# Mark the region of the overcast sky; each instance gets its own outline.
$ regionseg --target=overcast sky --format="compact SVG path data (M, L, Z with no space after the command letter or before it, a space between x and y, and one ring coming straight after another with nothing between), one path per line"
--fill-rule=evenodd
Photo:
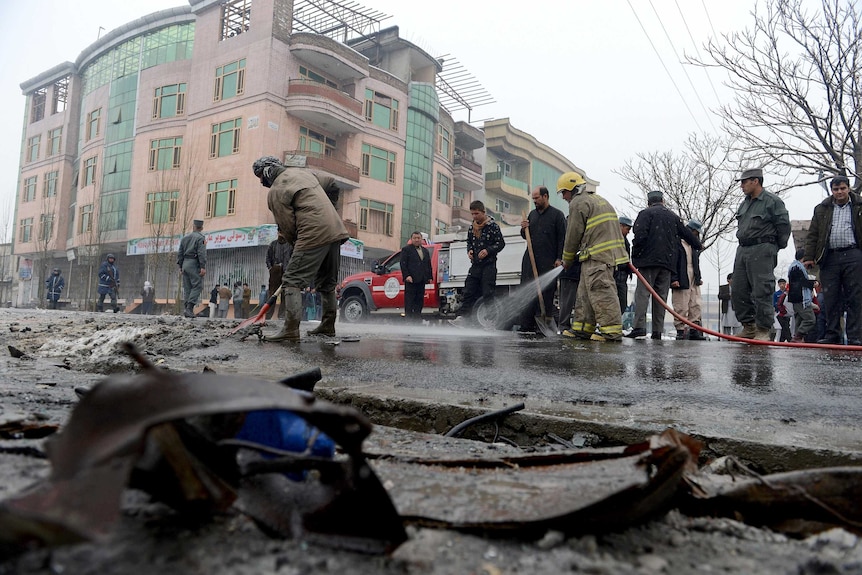
M622 191L633 187L611 172L639 152L681 150L689 132L719 132L719 120L707 111L731 100L721 72L680 65L684 53L695 54L710 36L749 26L752 0L535 0L531 2L443 0L428 4L401 0L359 0L362 5L390 16L381 26L399 25L401 36L435 55L458 60L497 101L473 110L472 121L509 116L512 125L557 150L601 184L599 192L616 205L618 213L632 212L620 199ZM82 50L102 34L134 19L165 8L186 5L182 0L76 0L29 0L25 2L0 1L0 18L6 29L0 40L0 50L7 62L0 86L1 105L12 125L0 144L0 197L5 204L16 192L20 153L19 133L26 103L19 84L64 61L75 61ZM787 199L792 219L809 219L814 206L824 195L821 189L812 186L793 191ZM456 112L455 120L468 119Z

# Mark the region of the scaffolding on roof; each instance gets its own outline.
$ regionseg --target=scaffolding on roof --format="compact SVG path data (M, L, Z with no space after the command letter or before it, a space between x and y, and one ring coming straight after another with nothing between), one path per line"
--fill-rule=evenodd
M441 104L450 114L460 110L467 110L469 124L473 109L484 105L495 103L495 99L479 82L457 59L447 54L437 58L443 69L437 76L436 84Z
M308 32L325 36L346 44L350 40L374 37L380 30L380 22L391 17L379 11L365 7L351 0L342 1L330 0L295 0L293 11L293 32Z

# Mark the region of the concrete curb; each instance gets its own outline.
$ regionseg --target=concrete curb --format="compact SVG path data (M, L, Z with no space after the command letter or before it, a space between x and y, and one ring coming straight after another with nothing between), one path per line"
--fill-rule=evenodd
M494 424L484 424L466 429L462 437L489 442L498 435L513 441L520 446L547 444L549 432L564 438L570 438L575 434L588 434L596 437L589 444L594 447L630 444L640 442L665 429L656 427L631 426L552 416L529 412L525 410L506 417L496 428ZM493 410L400 397L385 397L353 391L343 387L317 387L315 393L319 398L338 404L351 406L365 414L373 423L422 433L443 434L462 421ZM844 451L761 443L730 437L712 437L688 433L704 444L701 460L731 455L753 466L762 473L774 473L795 470L854 465L862 465L862 452Z

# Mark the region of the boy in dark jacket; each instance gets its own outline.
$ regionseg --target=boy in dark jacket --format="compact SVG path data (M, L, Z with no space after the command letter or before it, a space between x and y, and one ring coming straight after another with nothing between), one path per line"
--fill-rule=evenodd
M481 201L476 200L470 203L470 211L473 219L473 223L467 237L467 244L468 256L472 264L465 282L464 294L460 312L462 316L469 316L473 307L480 297L487 302L492 302L495 294L497 269L496 265L497 255L505 246L505 242L499 226L494 219L486 214L485 207Z

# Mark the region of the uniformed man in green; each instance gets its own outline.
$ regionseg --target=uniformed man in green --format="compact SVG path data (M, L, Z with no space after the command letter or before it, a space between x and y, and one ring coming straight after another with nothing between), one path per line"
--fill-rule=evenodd
M769 340L769 334L774 321L773 294L775 287L774 269L777 265L777 252L787 246L790 233L789 214L782 199L775 194L763 188L763 172L760 167L743 170L739 181L745 197L736 212L738 245L733 270L733 289L731 293L732 306L744 328L737 336L757 340Z
M206 237L202 234L203 220L193 220L193 231L183 237L180 243L177 262L182 276L185 299L185 307L183 315L189 318L195 318L194 308L201 296L203 279L206 274Z

